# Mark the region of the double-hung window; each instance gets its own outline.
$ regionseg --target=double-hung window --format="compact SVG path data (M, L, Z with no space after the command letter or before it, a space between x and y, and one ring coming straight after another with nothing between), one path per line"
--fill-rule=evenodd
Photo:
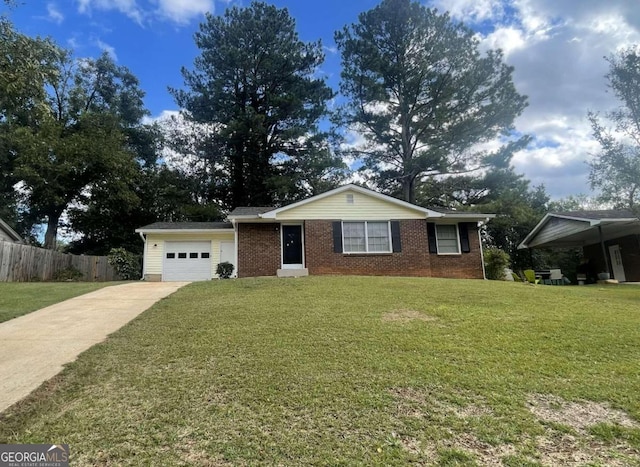
M437 250L438 254L460 254L460 248L457 225L443 225L437 224L436 228Z
M391 253L391 235L389 222L371 221L364 221L362 222L342 222L343 244L343 253Z

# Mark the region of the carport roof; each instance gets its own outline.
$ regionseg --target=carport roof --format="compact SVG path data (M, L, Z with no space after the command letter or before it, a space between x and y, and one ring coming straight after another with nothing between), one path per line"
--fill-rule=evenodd
M553 213L548 213L544 217L527 236L518 247L518 249L531 248L554 248L581 247L626 236L640 233L640 219L629 210L592 210L590 211L576 211Z
M140 228L136 229L136 232L146 233L152 231L167 231L186 230L197 231L218 230L233 229L232 223L222 222L156 222Z

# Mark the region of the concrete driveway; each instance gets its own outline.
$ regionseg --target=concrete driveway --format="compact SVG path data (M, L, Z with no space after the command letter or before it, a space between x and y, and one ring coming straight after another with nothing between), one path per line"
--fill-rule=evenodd
M139 282L111 286L58 303L0 324L0 412L26 396L48 379L60 372L65 364L75 360L78 355L123 326L159 300L173 293L189 282Z

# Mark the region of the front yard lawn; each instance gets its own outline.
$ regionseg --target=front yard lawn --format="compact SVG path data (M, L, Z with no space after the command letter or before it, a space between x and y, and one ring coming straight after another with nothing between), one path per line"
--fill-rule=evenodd
M72 465L449 465L640 465L640 288L633 286L556 287L480 281L408 278L311 277L299 279L249 279L191 284L162 301L100 345L95 346L24 401L0 414L0 443L69 443Z
M84 294L116 283L110 282L32 282L28 283L20 282L0 282L0 323L56 303Z

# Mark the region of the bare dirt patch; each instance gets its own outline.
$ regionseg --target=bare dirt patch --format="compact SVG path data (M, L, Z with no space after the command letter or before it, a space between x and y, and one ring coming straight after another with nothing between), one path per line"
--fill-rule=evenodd
M382 321L387 322L393 322L406 323L412 321L424 321L426 322L435 321L438 319L436 317L430 316L423 313L415 310L405 309L397 309L385 313L382 317Z
M528 399L529 410L538 418L544 421L557 423L568 426L583 433L586 428L601 423L613 423L630 428L639 428L640 424L629 417L629 415L622 411L611 407L606 403L600 403L589 401L567 401L557 396L546 394L533 394Z
M462 405L443 400L438 397L438 391L434 389L421 389L401 387L390 389L390 393L398 400L398 412L399 414L418 418L438 414L447 416L452 415L464 419L475 417L489 416L493 414L491 408L481 402Z
M582 436L574 436L567 434L559 436L541 436L536 438L535 443L538 453L538 461L546 466L551 466L606 465L612 467L621 467L629 465L637 454L625 446L606 446L600 443Z
M408 452L431 464L438 459L438 450L443 449L455 449L467 453L476 459L480 465L494 466L495 465L502 465L502 460L505 456L514 455L517 449L511 445L503 444L495 446L485 443L479 440L474 436L469 434L464 434L450 439L437 442L421 442L413 438L404 438L400 440L400 445Z

